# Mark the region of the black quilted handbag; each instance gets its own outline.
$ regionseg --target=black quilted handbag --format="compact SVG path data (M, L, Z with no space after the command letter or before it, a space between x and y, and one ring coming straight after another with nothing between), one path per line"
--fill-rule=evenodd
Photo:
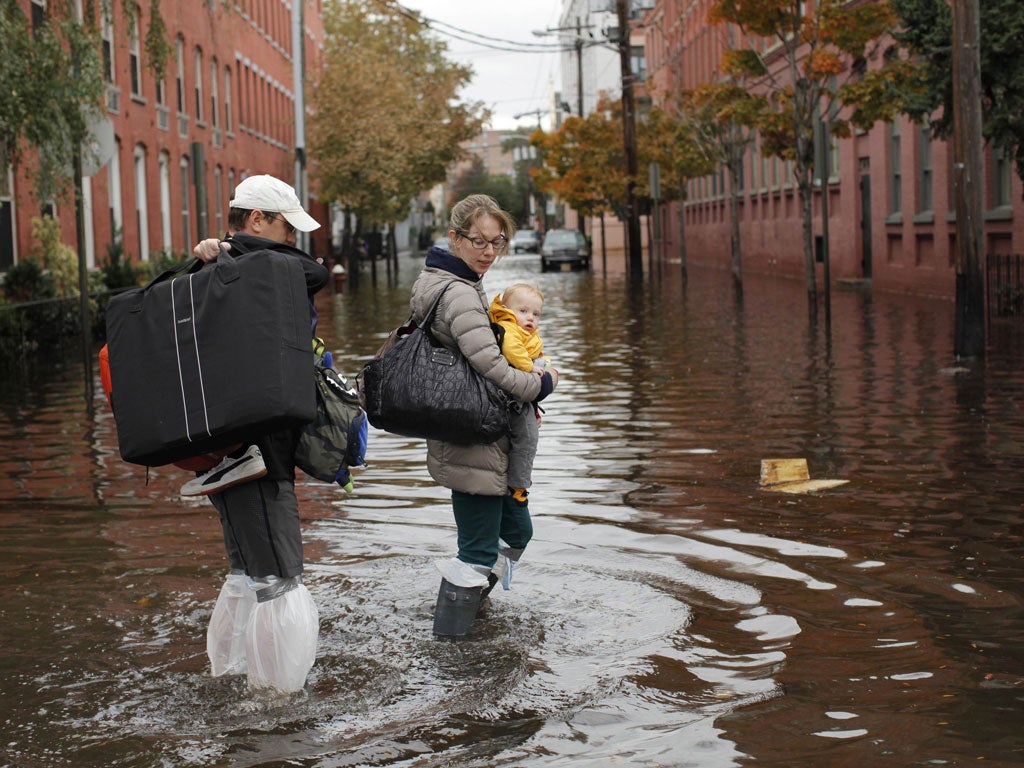
M441 346L429 328L446 285L440 292L420 325L405 333L401 329L393 346L365 365L359 382L370 424L385 431L409 437L430 439L459 444L482 444L494 442L509 431L508 398L494 383L477 373L461 353Z

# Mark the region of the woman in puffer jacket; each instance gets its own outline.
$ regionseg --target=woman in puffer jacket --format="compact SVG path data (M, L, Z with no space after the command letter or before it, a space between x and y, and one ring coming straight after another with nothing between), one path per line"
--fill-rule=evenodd
M527 503L514 500L507 481L510 440L505 436L492 444L466 446L428 439L427 469L437 482L452 491L452 505L458 533L458 557L436 562L442 576L435 612L433 632L444 637L467 634L481 601L501 578L506 587L513 563L518 561L533 532ZM461 351L473 368L513 398L527 403L539 401L555 390L559 373L551 368L541 374L516 370L502 356L488 318L488 298L481 279L500 254L504 254L515 226L511 216L487 195L470 195L453 206L449 231L450 251L435 247L428 251L425 267L413 285L410 305L414 321L421 322L440 293L444 290L431 327L435 336L447 348Z

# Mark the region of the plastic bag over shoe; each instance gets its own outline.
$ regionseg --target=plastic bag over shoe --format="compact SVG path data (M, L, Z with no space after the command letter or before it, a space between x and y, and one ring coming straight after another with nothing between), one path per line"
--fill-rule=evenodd
M211 666L211 672L214 677L229 674L244 674L247 668L246 647L246 631L252 611L257 603L256 593L248 587L246 574L233 572L227 576L214 607L207 630L207 652Z
M319 627L318 610L307 588L295 579L278 580L271 577L276 582L266 589L258 589L267 586L258 581L251 584L257 591L259 601L252 612L246 635L247 672L249 685L255 688L272 688L288 693L300 691L315 660ZM265 590L276 593L269 599L263 600ZM287 591L279 592L277 586L284 586Z

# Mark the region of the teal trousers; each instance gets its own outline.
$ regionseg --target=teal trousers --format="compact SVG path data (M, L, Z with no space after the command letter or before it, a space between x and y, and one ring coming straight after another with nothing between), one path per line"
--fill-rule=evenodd
M458 559L466 563L493 567L497 560L499 537L512 548L524 549L532 537L533 529L527 505L521 504L510 496L484 496L452 491L452 505L458 532Z

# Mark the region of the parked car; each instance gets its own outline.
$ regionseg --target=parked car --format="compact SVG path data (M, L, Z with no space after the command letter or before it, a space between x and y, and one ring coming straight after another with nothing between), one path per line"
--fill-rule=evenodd
M537 231L532 229L520 229L515 232L510 242L510 251L515 254L522 253L538 253L540 246L540 237Z
M568 270L577 265L585 269L590 269L591 256L589 243L581 233L575 230L561 229L552 229L545 234L540 250L542 271L550 269L557 269Z
M451 249L451 244L449 238L446 236L440 236L433 241L432 246L444 249L450 251Z

